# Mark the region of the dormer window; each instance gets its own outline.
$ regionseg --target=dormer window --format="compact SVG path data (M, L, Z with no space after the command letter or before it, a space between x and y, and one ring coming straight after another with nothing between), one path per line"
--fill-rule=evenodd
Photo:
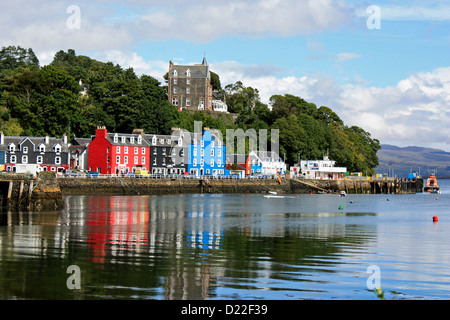
M130 137L130 143L134 143L134 137Z
M44 144L40 144L42 145L39 145L39 152L44 153L46 148L45 149L45 145Z
M142 142L142 137L140 136L138 136L137 141L138 144L141 144Z
M177 70L174 70L173 72L173 76L178 76Z
M58 144L54 146L54 150L56 153L60 153L61 151L61 145Z
M116 143L118 142L118 136L116 133L113 138L115 144Z
M123 135L121 138L121 143L125 143L126 141L126 139Z
M189 68L186 72L186 76L189 77L191 76L191 72Z
M9 143L8 150L10 152L15 152L15 145L16 144L12 143L10 145Z
M157 138L154 136L152 139L152 143L154 146L157 142Z

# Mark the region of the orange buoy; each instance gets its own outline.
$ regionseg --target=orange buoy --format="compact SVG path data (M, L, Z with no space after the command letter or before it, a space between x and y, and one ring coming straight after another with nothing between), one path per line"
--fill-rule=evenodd
M436 222L438 221L438 217L437 216L433 216L433 221Z
M436 197L436 201L437 200L440 198Z

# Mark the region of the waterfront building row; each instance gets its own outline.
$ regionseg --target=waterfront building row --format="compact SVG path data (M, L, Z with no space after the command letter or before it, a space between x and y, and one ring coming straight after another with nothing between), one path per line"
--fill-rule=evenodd
M287 167L284 161L276 152L259 151L253 150L246 154L228 153L219 130L206 128L200 133L187 133L183 130L174 128L172 135L146 134L143 130L137 129L128 134L110 132L103 126L97 128L95 134L89 138L74 138L69 142L65 133L61 138L49 137L32 137L6 136L0 132L0 168L7 171L20 172L30 172L51 171L62 174L68 170L90 171L108 175L124 175L139 172L144 172L154 175L183 175L204 176L235 175L241 177L252 175L286 175ZM346 167L335 167L335 162L326 157L322 160L303 160L289 169L291 178L303 177L309 179L342 179L345 175Z

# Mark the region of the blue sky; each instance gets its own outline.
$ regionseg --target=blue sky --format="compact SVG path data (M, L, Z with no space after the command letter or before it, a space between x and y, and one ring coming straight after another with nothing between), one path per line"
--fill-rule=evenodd
M137 74L149 74L161 80L170 60L180 64L200 63L205 54L212 70L219 74L223 85L240 81L259 90L262 101L267 102L272 94L294 94L318 105L326 105L336 111L346 124L361 126L382 142L402 146L415 145L441 148L450 152L450 1L410 1L396 0L368 1L338 0L253 0L231 1L207 0L157 0L31 1L19 0L5 4L0 17L0 42L2 46L17 45L33 48L43 65L50 62L57 51L71 49L102 61L111 61L125 67L133 67ZM367 22L380 21L380 29L370 29ZM373 8L379 9L379 20L373 20L375 12ZM66 10L72 5L79 9L78 13ZM71 25L74 20L80 24Z

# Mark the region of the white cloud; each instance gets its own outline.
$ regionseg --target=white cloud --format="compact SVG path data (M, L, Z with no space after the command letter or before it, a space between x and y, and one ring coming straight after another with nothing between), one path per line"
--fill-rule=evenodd
M355 53L340 53L336 55L336 59L338 62L347 61L345 60L350 60L363 57L359 54Z
M146 60L134 52L127 52L116 50L108 50L110 51L98 52L93 55L93 58L100 61L109 62L120 65L124 69L131 67L138 76L144 74L152 76L158 80L163 83L164 80L163 76L168 70L168 62L164 61L156 60Z
M268 0L248 1L202 1L190 2L183 5L178 3L176 7L171 7L170 3L166 6L152 9L151 13L147 14L142 18L136 19L135 27L140 31L140 36L149 39L161 39L174 38L202 42L214 40L224 36L245 36L254 37L275 35L282 36L316 33L325 30L335 29L347 24L354 18L354 11L342 1L322 0Z
M231 71L226 64L214 65L214 69L220 76L222 85L241 80L245 86L250 86L258 89L263 102L268 103L271 95L278 94L291 94L299 96L319 106L324 105L333 109L344 121L348 125L356 125L362 127L383 143L390 143L402 146L414 145L438 147L450 151L450 67L439 68L430 72L412 74L407 78L400 81L396 86L380 87L367 87L360 81L355 84L338 84L334 79L308 76L302 77L287 76L278 78L276 74L266 74L260 77L248 76L245 72L247 66L234 63Z

